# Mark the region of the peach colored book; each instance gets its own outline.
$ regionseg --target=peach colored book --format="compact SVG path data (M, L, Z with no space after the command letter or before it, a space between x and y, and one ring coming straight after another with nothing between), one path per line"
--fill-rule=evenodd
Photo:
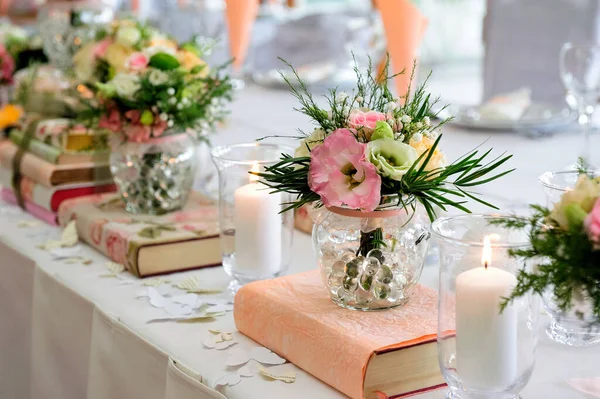
M374 312L353 311L341 308L332 302L319 274L316 270L305 273L252 283L241 288L235 297L234 318L238 330L328 384L352 398L362 398L378 393L389 398L407 396L445 385L438 366L436 341L437 319L437 294L434 290L421 286L417 286L410 301L405 305L391 310Z

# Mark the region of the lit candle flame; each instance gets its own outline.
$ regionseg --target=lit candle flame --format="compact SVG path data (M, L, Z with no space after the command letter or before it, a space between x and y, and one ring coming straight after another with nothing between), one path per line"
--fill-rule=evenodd
M492 255L491 242L491 236L487 234L484 238L483 242L482 261L483 264L486 269L490 266L491 262Z
M251 183L258 182L259 178L260 177L252 173L258 173L260 170L259 166L257 162L254 162L252 168L251 167L251 172L249 175L249 180Z

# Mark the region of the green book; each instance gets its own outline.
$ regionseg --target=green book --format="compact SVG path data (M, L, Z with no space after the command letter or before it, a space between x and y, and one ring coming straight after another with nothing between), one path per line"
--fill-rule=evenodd
M35 155L49 162L57 165L61 152L58 148L52 146L44 143L34 138L32 138L28 150ZM24 138L24 133L18 130L14 129L10 132L9 137L12 142L18 146L20 146Z
M109 157L109 151L105 150L101 151L91 151L67 153L62 153L61 150L51 145L45 143L37 139L33 138L30 143L28 151L34 155L56 165L69 165L87 163L99 163L101 164L108 163ZM20 146L23 140L24 136L23 132L13 129L10 133L9 137L15 145Z

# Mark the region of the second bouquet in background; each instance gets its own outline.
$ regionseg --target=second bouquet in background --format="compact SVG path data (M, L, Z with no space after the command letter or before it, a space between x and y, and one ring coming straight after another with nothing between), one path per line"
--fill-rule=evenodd
M259 174L274 192L286 192L295 196L295 201L289 204L288 210L312 203L314 207L313 241L325 283L334 302L343 307L362 310L381 309L397 306L407 302L421 273L429 239L428 220L417 212L418 202L423 206L430 220L435 219L435 209L452 207L467 212L466 201L472 200L494 207L470 190L474 187L492 181L511 171L496 172L511 156L507 154L489 161L490 150L483 153L473 151L449 164L439 146L441 138L439 131L444 122L434 124L432 106L437 102L426 91L425 83L412 92L409 86L407 93L396 98L386 86L391 77L387 65L379 76L373 75L370 65L366 74L356 68L357 88L350 94L332 89L326 98L329 109L323 109L318 105L296 73L297 84L288 83L300 103L299 111L310 117L317 125L313 132L300 137L301 142L294 156L282 156L281 161Z
M194 140L207 140L207 136L226 115L226 104L231 98L232 87L227 76L222 76L221 68L211 71L202 59L203 50L192 43L180 45L150 27L131 20L114 21L109 27L98 35L97 40L86 44L74 57L76 74L95 95L87 102L88 108L81 117L115 133L111 163L111 170L129 212L160 214L181 208L185 203L193 182L196 161ZM85 87L77 87L80 92L86 92Z

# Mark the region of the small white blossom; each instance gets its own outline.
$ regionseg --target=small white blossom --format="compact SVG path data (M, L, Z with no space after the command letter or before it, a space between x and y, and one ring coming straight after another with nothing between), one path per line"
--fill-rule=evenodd
M155 86L161 85L166 83L169 79L169 75L165 72L154 68L152 68L148 76L148 78L151 84Z
M399 97L394 97L393 100L395 103L400 104L401 98Z
M173 97L170 97L168 101L169 103L169 104L173 105L177 103L177 98Z
M183 103L178 103L177 106L176 106L178 110L182 110L184 107Z
M403 115L401 118L401 122L404 123L410 123L412 119L409 115Z
M167 121L169 119L169 115L166 113L161 113L159 116L160 119L164 121Z
M415 143L418 143L422 141L422 134L418 133L416 133L411 137L411 141Z
M169 120L167 123L168 128L169 127L173 127L174 123L174 122L173 120Z
M398 134L395 136L395 140L398 141L404 141L405 136L402 134Z
M175 95L175 89L173 88L169 88L167 89L167 93L170 97L171 96Z
M364 100L363 97L359 96L357 98L356 96L356 101L358 104L362 104L363 100Z
M415 125L417 130L419 130L423 128L423 123L421 122L417 122Z
M184 97L181 102L182 102L183 105L188 106L190 104L190 100L186 97Z
M345 92L340 92L340 93L336 95L336 103L342 103L348 98L348 94Z
M424 124L427 126L431 126L431 121L429 116L425 116L423 119Z
M219 103L219 99L217 98L212 98L211 101L211 105L218 105Z
M390 112L396 109L398 105L397 104L393 102L388 102L384 107L387 112Z
M395 125L396 121L393 119L388 119L386 122L391 126L393 127Z

